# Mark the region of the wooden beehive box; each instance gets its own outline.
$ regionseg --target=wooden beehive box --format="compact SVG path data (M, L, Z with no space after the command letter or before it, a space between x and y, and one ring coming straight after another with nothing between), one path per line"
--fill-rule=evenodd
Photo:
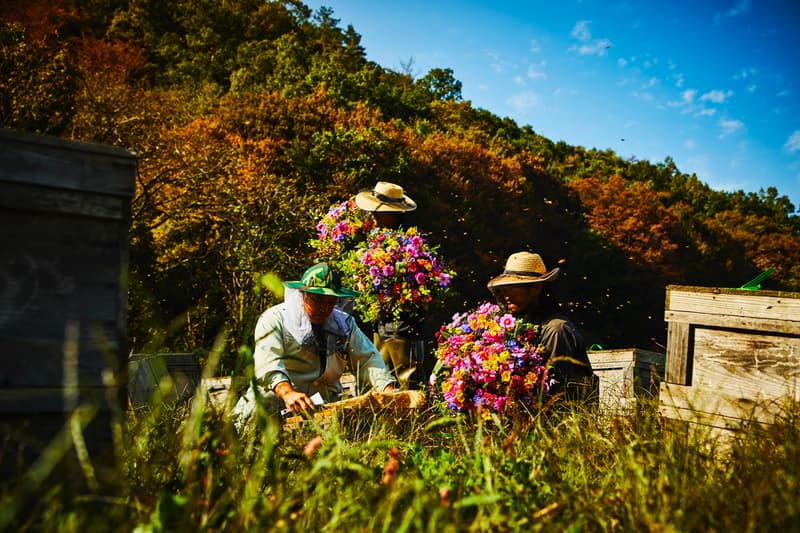
M667 362L665 376L660 392L660 412L667 418L723 430L735 430L745 421L755 421L768 424L781 409L787 397L800 401L800 293L678 286L668 286L666 293L665 319L668 325Z
M64 139L0 130L0 321L0 423L5 431L27 442L38 441L44 444L63 427L65 418L77 405L86 404L98 409L93 427L101 427L116 400L125 399L126 323L128 240L130 205L134 187L136 159L132 153L119 148L68 141Z
M607 414L628 414L634 410L638 398L654 398L658 393L659 382L663 379L665 363L665 354L641 349L632 348L626 349L592 351L588 353L594 373L599 377L599 404L601 411Z
M128 394L131 405L135 408L145 407L155 402L162 402L168 404L189 400L194 394L201 381L201 368L197 357L191 353L166 353L153 355L141 354L133 354L128 361Z

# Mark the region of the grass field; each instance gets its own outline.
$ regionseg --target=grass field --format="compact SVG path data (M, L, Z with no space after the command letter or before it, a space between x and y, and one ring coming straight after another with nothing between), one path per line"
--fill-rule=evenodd
M791 531L800 528L800 408L791 403L771 428L746 425L724 444L701 431L684 432L664 425L654 405L642 404L634 416L607 418L590 409L578 407L502 421L448 416L431 407L402 416L367 409L322 422L312 421L291 432L271 424L251 436L238 436L224 412L198 394L191 404L126 412L115 422L115 459L100 467L67 437L52 444L36 466L3 483L0 495L0 530L21 531L470 531ZM57 466L63 457L79 457L77 469Z

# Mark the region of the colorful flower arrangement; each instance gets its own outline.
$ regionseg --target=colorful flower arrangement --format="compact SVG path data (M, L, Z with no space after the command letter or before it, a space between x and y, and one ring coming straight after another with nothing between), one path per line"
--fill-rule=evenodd
M507 313L502 312L498 305L486 302L471 312L455 315L450 323L441 327L436 336L438 346L435 353L438 361L429 383L433 397L443 400L448 409L454 412L478 412L487 419L493 413L502 414L520 404L531 410L535 410L547 393L550 385L550 378L542 357L542 350L538 343L538 327L520 320Z
M366 239L370 231L376 227L376 220L370 212L361 209L356 205L354 197L331 207L328 211L316 225L317 238L311 240L311 245L315 249L319 259L334 262L349 250L353 249Z
M366 322L404 317L421 316L429 304L448 290L454 272L446 267L438 256L436 247L429 244L416 227L403 230L376 228L371 231L362 247L354 251L342 265L342 276L352 276L353 288L361 293L355 304L355 309Z

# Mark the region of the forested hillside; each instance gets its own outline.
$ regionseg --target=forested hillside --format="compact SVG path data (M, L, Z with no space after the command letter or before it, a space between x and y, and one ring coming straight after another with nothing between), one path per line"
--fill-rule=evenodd
M446 64L418 78L368 62L356 28L342 28L331 9L313 13L300 1L232 0L0 0L0 127L120 146L139 154L139 165L130 232L129 326L133 351L207 349L220 331L228 331L231 350L250 341L256 316L276 299L260 282L265 273L294 280L313 259L308 242L322 211L381 179L400 183L420 204L412 222L429 233L456 274L458 297L439 306L434 322L490 297L485 282L500 271L507 254L524 248L541 252L547 264L563 268L557 294L585 330L588 341L606 346L663 349L666 335L663 313L666 284L738 287L769 266L777 270L763 288L800 291L800 221L791 202L772 187L758 193L712 191L698 176L682 173L669 158L662 162L623 160L614 153L554 142L536 133L536 124L520 125L461 99L461 85Z

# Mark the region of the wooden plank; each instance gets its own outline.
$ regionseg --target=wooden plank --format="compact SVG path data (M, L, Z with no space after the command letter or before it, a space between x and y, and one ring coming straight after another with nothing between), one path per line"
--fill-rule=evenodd
M20 212L31 211L75 215L122 221L127 221L129 214L127 198L103 194L94 194L83 191L72 190L0 181L0 208Z
M130 198L133 194L136 159L135 154L121 148L67 140L54 137L24 133L0 129L0 168L5 169L0 177L0 181L27 183L84 191L100 192Z
M722 315L771 320L783 320L791 322L800 321L800 293L796 293L776 291L752 291L729 289L695 287L667 286L666 310L671 311Z
M705 313L666 310L664 319L669 322L676 322L689 323L696 325L718 327L732 329L763 331L796 335L800 335L800 321L790 321L779 319L754 318L728 315L720 315Z
M762 399L774 399L787 396L800 400L800 338L766 334L705 328L697 328L695 332L695 349L692 385L710 391L721 391L734 397L758 401Z
M47 287L35 286L35 292L10 291L0 297L0 336L21 334L26 335L38 334L50 337L59 333L65 317L94 323L114 320L117 316L119 303L117 299L119 287L111 285L84 285L68 292L57 287Z
M128 223L126 219L110 220L100 220L87 216L37 211L10 210L0 208L0 238L7 239L8 244L25 242L31 240L36 243L54 243L66 241L88 248L97 247L110 247L114 248L127 247L127 239L119 241L120 229L128 230Z
M601 350L587 352L593 369L598 370L625 368L634 362L634 349L616 349L614 350Z
M338 413L347 413L352 411L365 410L401 418L426 405L425 393L418 390L407 390L389 393L372 391L362 395L321 406L319 411L313 413L313 419L320 423L324 424ZM307 422L307 417L296 415L284 419L284 430L294 430L300 428Z
M0 415L14 414L59 413L66 413L65 390L61 387L18 387L16 388L0 388ZM102 387L79 387L78 392L78 404L91 403L101 410L109 410L110 400L115 402L118 392L116 388Z
M63 360L64 346L62 325L62 338L11 338L7 336L0 337L0 382L5 387L57 387L63 384ZM91 336L89 330L84 329L85 334L79 338L78 345L77 369L80 386L103 386L104 382L103 373L108 370L116 376L121 376L124 366L125 351L123 350L121 334L109 335L101 340Z
M693 333L692 329L688 323L668 322L666 363L664 379L668 382L685 385L690 383L692 370L693 346Z
M659 410L661 415L670 419L696 423L726 429L739 429L743 422L756 422L760 424L772 424L776 417L784 412L785 398L768 398L754 399L727 394L722 391L711 391L696 387L662 383L659 395Z

